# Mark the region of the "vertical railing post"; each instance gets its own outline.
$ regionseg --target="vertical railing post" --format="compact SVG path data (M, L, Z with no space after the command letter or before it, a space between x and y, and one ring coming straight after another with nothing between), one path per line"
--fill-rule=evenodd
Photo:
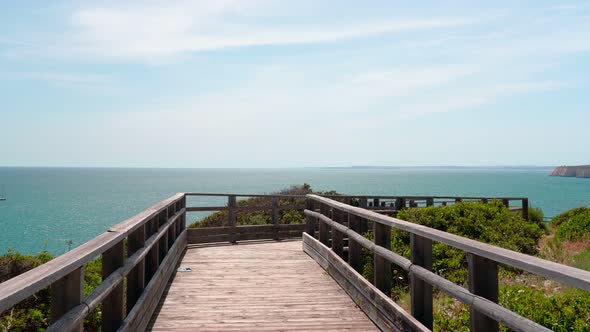
M432 286L422 280L414 275L410 275L411 289L411 308L412 316L414 317L424 325L430 329L433 327L433 311ZM428 270L432 270L432 241L428 239L412 233L410 234L411 256L411 262Z
M363 268L362 255L362 246L358 243L349 237L348 242L348 262L350 266L358 272L362 273ZM348 219L349 228L357 233L361 234L361 218L353 214L347 213Z
M316 227L315 222L315 218L311 217L312 216L307 216L306 218L307 224L306 231L311 237L315 238L315 229ZM306 209L310 211L314 211L315 213L315 205L313 200L309 198L306 198Z
M472 254L468 254L469 282L469 291L474 294L485 298L495 303L498 303L498 268L497 263L488 259ZM470 310L470 323L471 331L491 332L495 332L499 331L499 323L496 321L472 308Z
M384 258L374 253L374 285L380 290L388 296L390 295L392 274L391 263ZM385 225L378 222L374 221L373 226L374 243L379 246L386 248L387 250L391 250L391 226Z
M368 224L367 220L361 219L360 224L360 229L359 233L362 234L364 234L368 232ZM368 204L368 202L367 197L361 197L359 200L359 207L366 209Z
M433 206L434 204L434 198L432 197L428 197L426 200L426 205L429 206Z
M127 278L127 294L126 311L129 313L141 295L145 287L145 256L130 272ZM146 224L143 224L136 230L131 233L128 237L128 244L127 257L131 256L138 250L144 246L146 237Z
M506 198L502 199L502 203L505 207L509 208L510 207L510 203L509 199L504 199Z
M528 221L529 219L529 205L528 198L523 198L522 201L522 215L523 219Z
M185 209L185 210L182 217L181 227L181 231L184 231L186 228L186 195L184 195L182 199L182 208Z
M124 319L124 286L122 282L112 290L110 294L106 296L102 302L102 331L104 332L117 331ZM125 243L122 239L121 241L106 251L102 255L102 276L103 280L120 267L124 265L124 251Z
M455 197L455 203L461 203L462 202L462 198L457 197L456 199Z
M236 208L237 203L235 195L229 195L228 198L228 226L236 226L236 219L237 221L235 206Z
M83 267L80 267L57 281L51 285L51 321L52 323L57 321L71 309L80 304L83 298ZM84 325L80 324L74 328L73 331L82 331Z
M163 261L164 257L167 255L169 246L168 245L168 236L169 235L165 234L160 238L159 245L159 262ZM158 214L158 226L159 224L158 231L159 231L167 221L167 217L168 213L167 210L163 210L162 212Z
M344 259L343 241L343 233L332 227L332 251L340 257ZM343 217L344 213L336 208L332 208L332 215L331 219L339 224L343 224Z
M276 240L280 240L278 224L279 225L278 209L279 205L279 201L277 197L272 197L271 200L271 221L274 228L273 231L274 235L275 233L274 239Z
M159 265L159 245L160 241L156 241L152 247L149 251L146 257L145 263L146 267L146 273L145 284L147 284L155 273ZM146 231L146 239L157 233L158 229L158 221L159 217L155 216L150 220L148 221Z
M168 241L168 250L170 250L174 243L176 239L176 230L175 228L176 224L174 221L169 227L167 231ZM167 221L174 217L176 210L174 206L170 206L167 210Z
M272 197L271 202L271 220L273 225L278 225L279 220L278 215L278 209L279 205L278 198L276 197Z
M319 223L319 239L321 243L327 246L329 246L329 229L328 225L324 222L320 220ZM321 202L320 207L320 213L326 217L330 217L330 207L327 205Z

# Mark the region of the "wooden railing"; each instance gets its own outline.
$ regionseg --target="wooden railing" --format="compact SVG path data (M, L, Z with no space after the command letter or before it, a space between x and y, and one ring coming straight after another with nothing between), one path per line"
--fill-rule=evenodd
M476 241L420 225L408 222L316 195L307 195L307 232L304 236L304 250L326 269L357 302L371 304L362 308L373 321L384 330L413 330L424 331L432 328L433 322L432 288L436 288L471 307L471 331L498 331L498 321L516 331L551 331L503 307L498 304L498 263L519 269L571 286L590 291L590 272L585 271ZM468 256L469 290L457 285L432 272L432 241L439 242L464 251ZM391 263L409 272L411 293L411 316L389 299L392 276ZM411 259L406 258L391 251L391 227L411 233ZM359 274L362 270L362 247L374 252L374 278L372 286ZM370 241L362 235L362 227L371 221L374 241ZM348 239L347 253L345 257L344 238Z
M468 197L380 196L354 196L346 195L330 196L276 195L198 193L179 193L112 227L106 232L72 250L38 267L0 284L0 312L7 310L41 290L49 287L51 291L51 316L48 331L81 331L84 319L102 303L102 331L136 331L145 329L187 244L226 242L265 239L300 238L305 230L313 234L310 224L280 224L281 212L287 210L303 211L310 202L324 200L324 207L333 205L354 211L369 213L371 217L388 218L377 213L394 215L402 208L450 204L469 200L488 201L493 198ZM186 229L186 212L227 211L227 226ZM102 283L88 295L83 297L83 277L84 265L102 256ZM236 225L237 214L241 211L269 211L271 224L254 226ZM228 205L218 206L197 206L187 207L187 197L225 197ZM348 237L359 240L349 242L349 255L358 269L359 247L365 243L352 235ZM326 243L327 227L331 226L345 234L343 229L330 223L326 216L312 215L320 219L320 238ZM240 198L269 198L270 204L261 206L239 205ZM335 251L342 255L344 240L335 231L332 238L332 245ZM527 210L528 202L525 198L500 198L509 207L512 200L521 201L523 213ZM383 288L386 282L384 278L379 278L379 287ZM336 200L359 206L355 207L341 203ZM318 213L308 208L305 213ZM281 205L281 200L291 203ZM377 243L387 243L384 238ZM381 236L387 237L382 229Z
M291 210L304 211L306 195L254 194L198 193L186 193L186 197L224 197L227 201L227 205L209 206L190 206L186 207L186 212L209 212L228 211L227 215L226 226L218 227L210 227L188 228L188 244L212 243L217 242L230 242L234 243L238 241L268 239L279 239L300 237L305 229L305 224L279 224L281 211ZM466 197L444 196L391 196L381 195L377 196L341 195L322 195L322 197L330 198L351 205L360 207L384 214L396 215L399 210L409 208L433 206L440 206L470 201L487 202L494 200L502 201L504 205L516 211L522 211L523 218L528 219L528 198L492 197ZM270 213L270 225L242 226L236 224L238 211L266 211ZM242 199L249 198L264 198L269 201L269 205L252 206L254 205L241 206L237 203ZM280 200L291 201L286 205L279 205ZM514 201L518 202L516 206L510 204Z
M188 244L214 243L217 242L230 242L234 243L238 241L270 239L278 240L288 238L301 238L303 232L306 226L304 223L298 224L280 224L279 221L281 211L294 210L303 212L305 208L305 195L288 195L236 194L194 193L186 193L187 197L195 196L202 197L223 197L227 199L227 205L221 206L190 206L186 208L187 212L220 211L227 211L227 215L226 226L216 227L201 227L188 229L187 240ZM238 211L266 211L270 213L270 224L262 225L237 225ZM250 205L239 205L239 200L248 198L264 198L270 204L256 206ZM286 201L290 204L280 204L281 200Z
M47 331L82 331L84 318L102 303L102 331L137 331L145 329L171 275L186 245L185 216L185 194L177 194L161 202L125 221L112 227L106 232L76 248L38 267L0 284L0 312L8 309L45 288L51 287L51 324ZM84 265L100 256L102 257L102 283L87 296L83 297L83 277Z

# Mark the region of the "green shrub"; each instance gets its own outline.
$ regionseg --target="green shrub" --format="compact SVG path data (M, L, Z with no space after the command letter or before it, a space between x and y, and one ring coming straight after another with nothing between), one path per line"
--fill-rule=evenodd
M590 208L580 207L565 212L552 219L551 225L555 230L555 238L559 240L565 240L570 241L581 240L590 238Z
M512 213L499 201L493 201L489 203L471 202L460 203L448 206L444 206L408 209L400 211L397 218L483 242L527 254L533 255L537 253L537 242L544 233L538 224L526 221L518 214ZM433 271L458 284L464 284L468 278L466 257L463 251L439 243L433 242ZM409 257L410 253L410 238L409 233L393 229L392 234L392 248L396 253Z
M585 270L590 271L590 250L584 250L573 255L572 259L573 265L574 267Z
M49 325L51 302L50 289L43 289L34 295L22 301L12 308L0 313L0 331L42 331ZM45 251L35 256L31 255L23 255L10 250L5 254L0 257L0 283L17 276L51 260L54 257L49 253ZM102 263L100 258L88 263L84 268L84 295L86 296L100 284L102 280L101 273ZM97 308L88 315L84 323L84 331L99 331L101 322L100 308Z
M544 220L544 214L541 208L529 208L528 211L528 220L533 223L537 224L542 229L546 231L547 229L547 224Z
M569 289L559 293L551 293L549 297L546 290L513 285L514 286L501 286L499 292L499 303L508 309L554 331L590 331L590 293L573 289ZM469 331L469 307L451 298L445 297L434 302L437 309L434 314L434 331ZM506 327L501 325L501 331L511 331Z

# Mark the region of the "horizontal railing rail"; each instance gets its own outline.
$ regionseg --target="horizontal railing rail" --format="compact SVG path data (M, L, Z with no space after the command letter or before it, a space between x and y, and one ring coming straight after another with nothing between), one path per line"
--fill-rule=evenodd
M232 242L265 239L277 239L295 237L300 237L305 226L301 225L290 228L280 225L279 220L281 211L294 210L304 212L306 195L264 194L197 193L193 192L184 194L188 197L223 197L227 199L226 205L203 206L186 206L186 212L210 212L227 211L227 217L225 226L217 228L214 235L201 227L188 229L188 243L193 244L219 242ZM528 219L528 198L484 197L427 196L353 195L321 195L324 197L365 208L379 213L395 215L399 210L409 208L453 204L458 202L475 201L489 202L493 200L499 200L509 207L511 201L515 200L520 202L518 209L522 210L523 218ZM271 217L270 224L253 228L247 228L237 225L237 214L241 211L268 211ZM260 198L267 199L266 205L239 205L240 198ZM282 200L287 201L287 205L278 203Z
M383 213L394 213L402 209L415 207L442 206L462 202L482 202L486 203L495 200L501 201L506 206L515 211L522 211L523 218L528 220L528 209L529 205L528 198L524 197L506 197L490 196L486 197L468 196L427 196L357 195L319 195L323 197L332 199L346 203L350 205L361 207L371 210L377 210ZM189 197L193 196L202 197L206 196L213 197L226 197L228 201L227 205L219 206L203 206L187 207L187 212L222 211L273 210L293 210L304 209L304 203L305 195L265 194L201 193L185 193ZM241 198L269 198L273 200L286 199L301 199L302 204L298 205L239 206L236 203ZM517 202L517 205L513 205L512 202Z
M48 287L51 289L51 324L47 331L82 331L84 318L102 303L101 331L133 331L145 329L164 289L165 285L186 245L185 216L185 194L177 194L112 227L106 232L76 248L38 267L0 284L0 312L9 309L23 300ZM83 297L83 277L84 265L100 256L102 257L102 283L87 296Z
M273 239L278 240L288 238L300 238L306 226L304 223L298 224L279 224L281 211L294 210L302 212L305 208L305 195L257 194L230 194L208 193L187 193L186 196L211 197L227 197L227 204L223 206L190 206L186 208L187 212L207 212L227 211L227 216L224 225L212 227L203 227L189 228L187 236L188 244L196 244L222 242L229 242L234 243L239 241ZM265 225L237 225L238 213L242 211L265 211L270 213L270 223ZM239 205L239 198L266 198L269 202L263 202L262 205L255 206L251 205ZM281 200L286 203L281 205Z
M374 252L374 285L387 295L391 287L391 263L397 265L410 273L412 315L428 328L432 328L432 286L437 288L471 307L471 330L476 331L498 331L498 321L517 331L551 331L497 304L498 300L498 262L519 269L590 292L590 272L563 265L444 232L421 225L412 223L316 195L308 195L306 214L308 224L307 231L310 236L315 238L316 231L319 227L318 239L323 245L331 247L332 252L344 259L344 239L348 237L347 257L349 265L357 271L362 271L362 247ZM469 290L457 285L432 272L432 240L464 251L468 255L469 279ZM391 251L391 227L410 233L411 243L411 259L406 258ZM362 236L362 224L373 223L373 242Z

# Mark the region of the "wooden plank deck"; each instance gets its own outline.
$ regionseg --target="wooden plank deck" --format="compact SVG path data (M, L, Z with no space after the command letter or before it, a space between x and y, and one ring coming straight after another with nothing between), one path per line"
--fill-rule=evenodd
M151 320L147 330L156 331L338 331L378 331L375 326L336 282L312 259L303 252L301 241L270 241L232 245L188 246L180 266L189 266L194 271L176 273Z

